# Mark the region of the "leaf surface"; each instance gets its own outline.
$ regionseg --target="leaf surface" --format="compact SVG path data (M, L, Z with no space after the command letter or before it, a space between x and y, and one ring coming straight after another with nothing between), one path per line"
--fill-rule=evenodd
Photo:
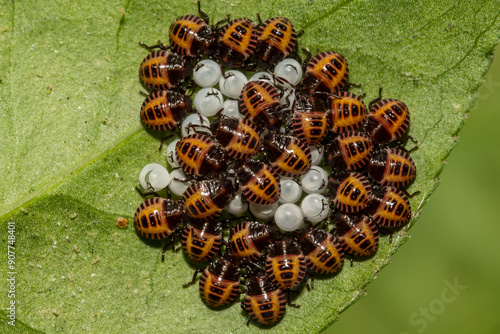
M6 181L0 184L0 217L3 243L7 249L8 222L15 222L16 311L17 331L24 332L180 332L264 332L270 329L245 326L246 318L238 304L221 311L210 310L201 302L196 286L184 289L180 286L190 279L195 268L186 261L182 253L168 253L165 263L161 262L160 245L145 242L137 236L131 225L136 208L143 200L134 190L139 172L145 164L153 162L165 164L165 156L157 151L159 137L143 129L138 114L143 98L137 91L142 89L137 73L140 62L148 53L136 43L142 41L151 44L160 39L166 42L170 23L182 14L196 14L196 3L177 1L74 2L3 1L0 19L0 132L1 177ZM491 53L500 36L499 5L497 1L335 1L266 1L248 0L243 2L203 1L203 8L214 23L230 13L233 18L246 16L256 20L256 11L265 19L275 16L287 16L298 30L306 30L298 43L314 52L334 50L343 54L349 62L351 82L363 84L355 93L367 92L366 103L377 96L379 85L384 87L384 96L400 99L409 106L412 120L410 135L417 140L419 148L411 154L418 168L417 179L408 192L421 191L411 201L415 216L409 227L394 236L392 243L382 236L377 254L371 259L348 265L333 279L317 279L313 292L302 291L295 301L301 309L288 308L285 318L270 330L279 333L320 332L337 320L340 313L362 296L366 286L389 261L391 256L409 237L408 231L438 183L438 177L477 96L476 91L492 60ZM0 297L2 313L1 329L12 330L4 315L11 299L3 292ZM119 229L115 224L119 216L129 219L129 228ZM7 250L0 257L3 269L7 265Z

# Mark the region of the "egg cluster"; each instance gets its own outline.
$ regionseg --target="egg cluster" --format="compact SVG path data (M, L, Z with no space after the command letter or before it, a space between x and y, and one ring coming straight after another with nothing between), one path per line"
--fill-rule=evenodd
M137 232L146 238L171 241L181 240L183 250L191 261L209 263L205 269L195 272L192 284L200 271L199 291L202 299L211 308L222 308L238 300L241 292L245 295L240 303L252 321L265 325L273 325L283 317L287 305L298 307L290 302L290 292L300 289L307 277L315 275L333 275L341 270L346 254L352 258L372 256L377 250L379 228L389 233L408 223L411 217L411 208L405 188L415 178L416 168L408 152L400 146L408 137L409 113L405 104L397 100L378 98L365 105L361 97L349 91L347 60L338 52L323 52L302 62L297 61L297 35L291 22L283 17L275 17L256 25L248 18L226 19L211 27L198 1L199 16L185 15L173 22L170 28L170 46L141 44L152 51L141 63L139 73L142 83L150 90L140 110L142 123L151 130L170 132L162 142L169 141L166 151L171 173L162 165L150 164L143 169L139 178L143 189L156 193L167 187L180 200L155 196L144 201L136 211L134 222Z

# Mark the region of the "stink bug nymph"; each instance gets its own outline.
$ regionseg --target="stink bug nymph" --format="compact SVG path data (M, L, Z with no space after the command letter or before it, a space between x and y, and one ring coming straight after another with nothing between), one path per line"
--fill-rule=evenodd
M228 157L239 160L245 160L251 156L257 154L261 146L261 140L257 126L249 120L244 118L228 117L222 115L213 121L210 126L211 131L217 140L225 149Z
M266 261L266 270L269 276L277 286L284 290L290 290L298 286L303 280L306 274L306 260L299 246L295 241L287 240L282 240L270 245L268 249L268 253Z
M362 174L355 172L348 173L342 172L334 173L330 176L328 186L329 191L332 197L333 204L342 212L347 213L355 213L364 209L368 206L372 191L369 180Z
M362 215L356 215L336 214L334 218L335 222L335 232L346 254L354 256L370 256L374 254L378 248L378 243L379 239L377 226L370 217Z
M219 252L223 243L223 236L221 222L199 221L194 220L189 222L182 232L181 240L183 249L188 258L197 262L204 262L211 261L215 255Z
M224 179L220 180L216 179L210 179L208 180L198 181L189 186L183 194L183 199L184 209L187 216L193 220L213 221L219 218L223 210L233 197L233 187L232 182L228 179Z
M200 277L199 289L201 297L207 305L214 308L218 308L226 306L237 299L239 295L240 281L240 275L239 268L236 262L229 257L221 257L210 264Z
M248 260L254 262L260 259L264 254L268 247L275 239L276 228L259 222L245 221L231 228L228 245L229 251L233 256L244 260Z
M305 257L308 270L313 273L322 274L332 274L339 271L342 268L344 256L344 252L342 247L337 238L332 234L320 228L305 227L302 231L302 236L300 241L300 245Z
M275 133L268 133L263 139L263 144L269 164L276 170L279 175L287 177L304 175L310 168L312 161L311 154L309 147L295 136Z
M250 81L244 86L238 102L240 113L260 127L266 127L272 130L279 129L283 123L282 116L282 107L280 104L280 95L274 86L265 81L257 80L259 81Z
M138 208L136 211L134 219L135 229L144 237L157 240L164 239L174 234L184 221L182 202L159 197L154 197L145 200Z
M382 88L380 89L378 98L370 102L369 107L369 112L366 119L365 126L365 131L378 143L387 143L395 141L401 138L408 130L410 123L410 117L408 107L401 101L393 99L381 99Z
M366 106L360 97L348 91L342 91L335 93L339 96L334 96L332 95L327 98L327 112L330 128L328 129L334 133L342 133L348 131L352 131L356 130L362 126L365 120L367 113L367 108Z
M369 175L374 181L382 185L402 188L406 186L414 180L416 175L416 167L414 162L406 150L399 148L386 148L375 151L366 168Z
M205 177L211 175L215 175L226 170L226 156L222 147L209 136L201 133L194 133L183 138L176 144L175 153L180 166L186 174L186 175L196 177Z
M391 187L382 187L378 188L375 188L371 197L370 205L366 208L365 213L370 216L377 225L384 228L395 228L406 225L409 221L411 217L411 206L409 201L404 192L397 188Z
M146 98L142 105L140 113L141 121L149 128L158 131L165 131L170 130L177 126L185 117L187 113L191 111L192 103L191 99L183 94L172 90L153 90Z
M296 135L300 140L308 145L317 145L322 141L326 134L328 130L328 121L326 112L322 111L308 111L297 111L293 114L292 119L290 125Z
M372 152L372 147L371 138L363 132L355 131L349 131L343 133L335 138L334 140L325 146L325 160L328 165L334 168L344 170L358 170L364 167L369 162Z
M255 54L261 68L268 69L292 53L296 52L297 48L297 35L293 26L288 18L282 17L274 17L260 24L257 31L258 37L258 42Z
M195 57L213 54L216 49L216 38L212 30L209 26L209 17L200 9L200 1L198 1L198 10L201 17L194 15L186 15L179 18L173 22L169 29L170 43L173 51L178 54L189 57Z
M251 319L252 320L262 325L273 325L283 318L286 308L287 301L284 292L274 284L264 271L259 271L251 276L250 280L245 283L246 289L244 299L241 303L241 307L249 315L248 326Z
M249 18L239 18L229 22L229 23L220 30L218 40L218 58L223 65L230 67L239 67L243 65L246 60L254 54L257 46L257 32L254 28L254 24Z
M245 199L254 203L264 205L275 203L280 197L281 188L280 183L280 179L277 173L266 164L262 162L253 160L248 160L236 170L236 178Z
M239 295L240 281L240 274L237 262L229 256L224 256L215 260L204 270L197 270L194 274L192 281L183 285L186 287L194 283L199 272L203 272L199 282L199 290L202 300L209 306L213 308L220 308L226 306L237 299Z
M147 56L140 65L139 74L141 80L147 88L155 90L168 90L179 86L184 80L192 75L193 69L191 63L185 58L179 55L163 50L157 50Z
M336 52L322 52L311 59L307 65L305 74L302 83L303 91L313 96L316 92L335 93L341 90L347 84L349 71L346 59L340 54Z

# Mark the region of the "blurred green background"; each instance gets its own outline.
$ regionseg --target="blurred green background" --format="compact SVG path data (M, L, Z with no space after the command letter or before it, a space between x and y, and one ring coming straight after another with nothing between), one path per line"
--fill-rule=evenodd
M440 177L441 183L424 208L421 216L411 230L411 238L392 259L392 263L381 271L376 279L367 288L367 295L345 312L339 320L324 333L394 333L398 334L421 333L500 333L500 223L500 47L496 47L494 61L479 91L479 97L460 134L460 141L447 159L448 163Z

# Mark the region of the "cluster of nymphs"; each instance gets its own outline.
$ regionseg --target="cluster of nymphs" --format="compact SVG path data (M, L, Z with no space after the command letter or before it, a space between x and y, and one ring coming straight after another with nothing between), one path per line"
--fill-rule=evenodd
M283 316L287 305L291 306L290 293L306 285L305 280L316 275L333 275L341 270L345 255L355 259L373 255L378 248L379 230L389 233L410 222L411 210L405 187L415 179L416 168L407 151L399 146L406 140L410 120L407 105L397 100L378 98L365 105L362 99L349 91L347 60L337 52L322 52L301 62L297 54L297 33L288 18L275 17L256 25L249 18L226 19L210 27L208 16L200 10L198 1L199 16L187 15L176 20L170 27L170 46L141 44L152 51L141 63L139 72L141 81L151 91L142 105L140 116L145 126L156 131L168 131L167 160L173 169L170 175L164 167L156 165L142 172L140 178L144 188L155 194L140 205L135 214L135 229L145 238L170 241L181 240L183 250L191 261L209 263L205 269L196 272L192 283L200 271L199 289L202 300L211 308L224 308L242 297L241 305L251 320L264 325L276 324ZM163 198L156 193L166 187L169 195ZM182 199L170 199L170 191ZM176 133L180 139L169 140Z

